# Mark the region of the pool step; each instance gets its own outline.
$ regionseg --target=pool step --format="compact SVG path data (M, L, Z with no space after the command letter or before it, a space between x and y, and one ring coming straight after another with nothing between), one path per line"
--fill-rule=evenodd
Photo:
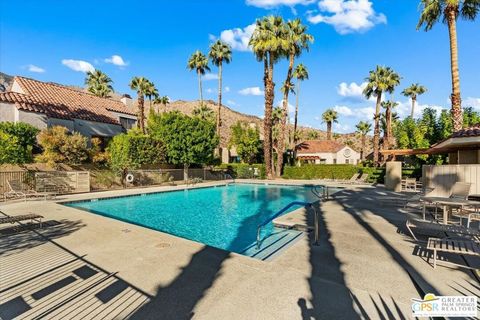
M292 245L303 237L306 233L300 231L288 229L278 228L274 228L274 232L270 235L266 237L262 240L261 245L259 250L256 249L256 244L252 245L242 252L242 254L250 257L265 261L272 259L276 255L287 248Z

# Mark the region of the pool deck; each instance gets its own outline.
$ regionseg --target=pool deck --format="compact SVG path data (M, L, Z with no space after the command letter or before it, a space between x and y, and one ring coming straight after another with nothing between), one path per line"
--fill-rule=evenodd
M426 260L427 252L404 233L405 216L399 207L381 205L379 199L390 193L382 187L342 185L345 189L337 193L333 199L320 204L320 244L314 247L311 233L271 261L265 262L213 248L167 234L61 205L52 201L19 202L0 205L0 210L10 215L37 213L45 217L45 227L11 234L5 229L0 230L0 317L64 319L124 319L262 319L411 319L410 300L426 292L445 295L480 295L480 283L469 269L439 265L435 270ZM69 201L180 189L184 187L157 187L64 196L57 199ZM307 210L299 209L289 217L304 221ZM311 181L279 181L288 184L316 183ZM224 183L201 183L210 186Z

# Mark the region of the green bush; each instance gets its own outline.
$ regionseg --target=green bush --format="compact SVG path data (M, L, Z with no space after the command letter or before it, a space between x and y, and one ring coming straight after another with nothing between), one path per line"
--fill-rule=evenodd
M9 163L18 163L17 160L22 157L21 151L18 147L18 139L14 136L1 131L0 132L0 164Z
M88 149L87 138L76 132L69 134L68 129L62 126L53 126L55 127L48 128L41 131L38 136L38 141L44 151L36 157L36 161L46 163L53 166L59 163L76 164L80 164L88 159Z
M10 136L15 138L16 149L13 153L5 154L2 155L3 161L8 161L4 163L19 164L28 163L32 162L33 158L32 151L33 147L36 143L36 135L38 134L39 130L31 125L21 122L17 123L9 122L0 123L0 131ZM8 151L7 149L2 149L0 150L3 154Z
M234 178L245 179L256 178L265 179L266 175L265 164L252 164L252 165L240 163L233 163L231 164L223 164L215 168L218 169L226 169L228 174L229 174ZM259 175L258 177L254 177L254 168L258 168Z
M308 165L303 165L299 167L295 166L288 166L284 168L283 178L288 179L350 179L355 173L359 172L359 167L354 165L342 164L328 165L330 164L321 164L317 165L312 164Z

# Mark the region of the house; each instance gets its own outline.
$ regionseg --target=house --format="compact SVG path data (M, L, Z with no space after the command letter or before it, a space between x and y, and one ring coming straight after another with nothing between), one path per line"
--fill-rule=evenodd
M103 139L107 139L123 132L136 125L136 113L130 98L126 95L120 101L107 98L101 98L89 93L54 83L49 83L18 76L16 76L8 92L0 92L0 122L26 122L40 129L59 125L68 128L71 132L76 131L89 138L96 137Z
M360 154L348 146L332 140L309 140L301 143L296 146L296 157L298 165L305 164L357 164L360 160Z

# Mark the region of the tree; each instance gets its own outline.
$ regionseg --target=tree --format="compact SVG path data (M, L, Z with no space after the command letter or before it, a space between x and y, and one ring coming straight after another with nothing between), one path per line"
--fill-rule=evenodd
M439 135L439 125L437 119L437 113L435 109L429 108L425 108L422 113L422 116L420 120L420 124L426 128L425 139L429 140L429 145L432 145L440 140Z
M193 110L192 115L206 121L214 122L215 116L215 114L213 110L206 105L202 105L197 107Z
M167 106L170 102L170 100L168 96L164 96L160 97L158 96L153 100L154 105L156 104L160 104L164 106L164 112L168 111L167 110Z
M368 122L360 121L356 126L357 131L361 136L361 159L364 160L365 158L366 137L371 130L372 125Z
M447 23L448 27L450 44L451 76L452 80L451 109L451 113L453 121L453 128L455 132L462 128L462 118L460 84L458 62L458 54L457 39L456 22L459 16L466 20L474 20L480 9L480 1L476 0L421 0L421 4L423 8L417 27L418 30L423 26L425 31L431 30L436 23L442 18L443 22Z
M21 150L17 147L19 142L17 137L2 131L0 131L0 165L5 163L10 164L23 163L18 160L22 158Z
M273 179L273 173L272 140L272 115L274 96L274 89L275 85L273 79L274 65L285 51L286 45L284 40L285 26L282 18L278 16L269 16L257 20L254 31L249 41L249 45L252 49L258 61L263 62L264 66L265 109L264 112L264 159L266 166L266 175L268 179Z
M327 109L322 115L322 122L326 123L327 125L327 140L331 140L332 138L332 124L338 122L338 113L332 109Z
M453 132L453 123L451 115L446 111L448 110L442 110L439 117L438 124L438 128L439 132L438 136L440 140L445 139L449 137Z
M59 163L63 163L77 165L87 160L89 155L88 150L87 138L77 132L70 134L67 128L62 126L54 126L43 130L38 135L38 141L43 150L42 154L38 155L35 160L39 162L43 162L53 166Z
M143 134L146 132L145 127L145 119L144 102L144 98L149 89L150 85L150 81L143 77L133 77L129 85L131 89L137 91L137 102L138 112L137 119L138 125Z
M317 130L313 129L310 129L307 133L306 137L308 141L309 140L317 140L319 138L319 134Z
M88 71L86 74L85 83L87 86L87 90L91 93L99 97L106 98L110 96L113 91L112 85L113 81L106 74L96 68L94 71Z
M209 121L203 120L197 117L190 117L177 112L169 112L160 114L151 114L149 118L149 130L153 138L160 140L164 143L168 162L174 164L183 164L184 168L184 179L188 180L188 167L192 164L202 164L209 163L213 157L213 152L220 140L216 134L215 124Z
M374 117L374 132L373 147L374 151L373 158L374 165L378 167L379 161L379 153L380 131L380 110L382 98L382 94L386 92L393 93L395 87L400 84L400 76L389 67L377 66L375 70L370 71L369 76L366 78L367 84L363 92L367 99L370 99L372 96L376 98L376 109Z
M402 121L398 123L395 132L397 144L400 149L411 149L428 148L430 145L429 141L424 137L428 129L418 121L410 117L407 117ZM427 156L423 155L417 155L416 158L425 160Z
M474 108L472 107L465 107L463 110L463 127L468 127L466 128L479 124L480 122L480 114L472 109Z
M385 109L385 120L384 141L384 149L390 149L392 142L392 115L393 109L399 104L391 100L388 101L381 102L381 106Z
M253 164L259 159L262 145L260 138L260 133L258 128L256 125L252 125L239 121L231 127L231 135L229 143L229 149L234 146L243 163Z
M216 124L217 135L220 136L221 118L222 93L222 85L223 75L222 73L223 63L230 63L232 58L232 51L230 46L219 39L210 46L209 56L213 64L218 67L218 104Z
M294 87L291 81L292 80L294 63L296 57L300 56L303 50L308 50L310 42L313 42L313 36L307 33L307 27L303 25L300 19L295 19L286 23L285 28L284 37L286 44L286 48L284 48L284 54L287 58L289 62L285 81L282 88L283 96L283 104L278 144L276 173L279 178L281 176L283 165L283 157L285 150L285 141L287 136L286 131L286 126L288 114L288 105L289 93L292 92Z
M424 94L427 90L425 87L417 83L415 83L410 86L402 91L402 94L407 97L410 97L412 101L411 116L413 119L414 115L414 111L416 102L419 95Z
M294 126L293 139L294 145L296 145L298 141L297 131L298 121L299 98L300 92L300 83L305 80L309 78L308 70L303 64L299 64L295 69L293 73L293 78L294 76L297 80L296 87L296 103L294 119Z
M190 70L196 70L198 76L198 80L200 99L200 105L203 105L203 100L202 81L202 77L205 73L206 71L210 71L210 69L208 65L208 59L203 53L198 50L197 51L191 55L191 56L188 61L187 68Z
M153 82L149 81L146 87L145 95L149 100L149 109L152 110L152 100L156 99L159 97L159 93Z
M8 156L10 162L8 163L17 164L30 163L34 159L32 154L33 148L36 144L36 136L40 130L36 128L29 124L20 122L16 123L10 122L0 122L0 131L9 135L15 137L16 145L15 157L11 156ZM4 151L0 148L0 153Z

